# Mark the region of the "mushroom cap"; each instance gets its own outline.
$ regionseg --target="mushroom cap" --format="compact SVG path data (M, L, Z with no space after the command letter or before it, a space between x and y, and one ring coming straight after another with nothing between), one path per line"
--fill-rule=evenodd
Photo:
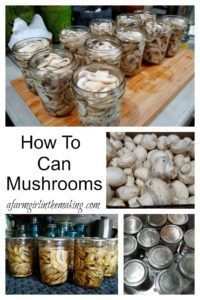
M126 176L125 172L121 169L117 167L108 167L107 169L107 173L106 177L107 179L107 183L112 187L118 187L124 185L126 181Z

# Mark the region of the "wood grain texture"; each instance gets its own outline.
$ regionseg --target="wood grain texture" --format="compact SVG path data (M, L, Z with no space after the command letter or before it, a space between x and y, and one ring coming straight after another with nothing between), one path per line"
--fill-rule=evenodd
M140 74L127 80L126 90L122 101L122 105L120 126L142 126L149 125L160 113L175 97L186 85L194 76L194 56L193 51L186 49L181 49L175 57L171 58L167 58L159 65L153 66L143 65ZM18 78L12 81L12 85L20 96L24 101L43 126L81 126L75 109L68 117L56 118L51 116L45 111L39 98L31 92L27 88L23 78Z

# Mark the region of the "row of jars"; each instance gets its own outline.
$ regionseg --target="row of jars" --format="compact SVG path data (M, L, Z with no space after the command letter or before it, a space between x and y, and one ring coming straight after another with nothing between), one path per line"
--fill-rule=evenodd
M194 229L187 229L188 215L148 215L146 225L144 227L141 218L134 216L125 217L124 224L125 233L124 238L124 258L125 262L124 269L125 276L124 277L126 287L131 293L135 293L135 290L140 290L147 291L155 284L155 291L161 294L179 294L192 292L194 287ZM140 269L140 276L134 276L134 272L138 272ZM172 224L179 222L180 226Z
M79 223L74 226L71 221L64 221L58 222L56 223L52 217L48 215L47 222L48 223L40 223L37 217L33 217L30 222L29 224L17 224L10 234L11 236L18 237L37 237L43 235L41 236L54 237L73 237L75 238L80 237L84 237L86 233L85 231L86 227L84 223Z
M133 76L139 73L141 65L142 59L150 63L158 64L164 59L167 49L171 48L170 39L174 43L172 31L172 23L179 24L186 24L185 20L180 17L174 16L172 17L168 16L165 21L150 21L141 23L144 29L124 25L116 28L112 20L101 19L92 21L90 25L90 31L87 27L81 26L75 26L67 29L63 29L60 34L61 49L53 49L50 40L39 38L29 39L16 43L13 47L13 53L24 76L26 82L31 91L38 93L47 112L53 116L59 117L69 115L76 105L81 123L86 126L115 126L119 124L120 118L120 110L121 100L125 90L125 81L124 74ZM117 22L120 26L130 16L122 15L117 17ZM179 44L173 47L174 51L174 56L178 49L182 35L179 35ZM112 28L110 34L114 32L114 36L110 35L106 28ZM142 20L139 14L132 17ZM178 30L174 25L174 33ZM181 30L183 35L185 28ZM108 34L104 37L104 33Z
M92 238L88 237L75 239L71 238L53 238L39 237L37 242L32 238L25 238L9 237L6 242L8 265L11 276L18 277L27 277L36 273L38 260L39 262L40 278L43 283L53 286L67 282L68 276L68 271L73 272L73 280L75 284L85 288L96 288L100 287L104 277L111 277L115 276L118 263L118 239L106 239Z

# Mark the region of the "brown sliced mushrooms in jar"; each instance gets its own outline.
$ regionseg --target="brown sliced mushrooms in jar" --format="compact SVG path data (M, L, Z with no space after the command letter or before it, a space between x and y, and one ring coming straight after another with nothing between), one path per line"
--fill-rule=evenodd
M77 66L86 64L85 63L85 51L84 46L85 42L90 36L89 30L87 27L83 26L73 26L69 28L67 28L62 30L60 34L60 41L63 48L69 51L74 54L76 61Z
M92 34L92 35L97 36L112 36L114 33L116 25L114 21L110 19L102 18L100 19L95 19L90 21L89 27Z
M135 27L136 28L140 28L142 24L142 21L140 16L138 15L134 15L131 13L123 13L125 14L121 14L117 15L116 20L117 26L120 27L126 27L131 28Z
M132 29L120 28L116 30L116 37L121 41L122 45L121 67L121 68L125 73L127 75L132 76L136 75L140 72L142 59L145 45L145 37L142 33L142 32L136 29Z
M105 63L113 65L120 67L121 55L121 44L119 40L113 37L98 37L96 38L90 38L86 41L85 46L86 58L86 62L87 64L96 63Z
M6 242L6 246L8 262L9 270L10 274L15 277L27 277L32 275L33 273L33 266L35 254L35 246L34 241L32 238L20 237L9 237Z
M35 54L41 51L50 50L52 47L51 42L49 39L43 38L28 38L16 43L13 47L12 49L14 56L21 71L23 75L25 81L28 87L32 92L36 93L36 89L32 78L30 72L28 65L28 60Z
M105 246L105 240L101 239L91 238L80 238L76 240L75 251L75 259L74 268L73 279L76 284L85 288L96 288L100 287L103 279L104 273L105 264L104 259L106 251Z
M61 284L67 281L68 275L68 249L67 240L64 238L52 238L40 237L39 240L39 257L40 273L41 281L49 285L54 285Z
M104 260L105 264L104 277L114 277L115 275L118 263L118 239L116 238L106 239L106 252Z
M157 22L147 22L145 27L146 39L146 43L144 51L143 60L148 63L153 64L160 64L163 60L165 57L171 33L171 26L165 22L159 21L155 21Z
M167 50L166 56L168 57L172 57L175 56L178 51L180 47L181 40L188 25L188 20L185 18L181 16L171 15L172 16L168 15L163 17L163 20L169 24L170 24L172 28L172 32L170 37L169 44Z
M78 111L79 116L81 123L85 126L115 126L119 124L120 117L121 103L121 99L124 93L125 87L125 81L123 72L118 68L114 66L107 64L90 64L76 69L73 75L72 87Z
M73 95L71 89L71 80L73 72L75 68L75 61L73 56L70 52L62 50L55 49L54 52L47 53L41 52L33 56L29 61L29 65L30 71L36 87L38 94L40 97L46 111L53 116L59 117L68 115L74 107L74 100Z

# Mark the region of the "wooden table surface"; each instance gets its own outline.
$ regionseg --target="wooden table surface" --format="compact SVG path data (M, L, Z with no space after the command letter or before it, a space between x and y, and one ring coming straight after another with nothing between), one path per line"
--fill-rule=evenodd
M149 125L177 95L187 84L194 76L194 55L192 50L188 49L181 49L174 58L165 58L163 62L159 65L153 66L143 65L142 68L141 73L134 77L127 79L126 91L125 92L122 103L120 126L142 126ZM12 85L17 92L27 105L32 112L43 126L81 126L75 109L72 114L66 117L56 118L49 115L44 109L38 96L29 91L22 77L12 80Z

